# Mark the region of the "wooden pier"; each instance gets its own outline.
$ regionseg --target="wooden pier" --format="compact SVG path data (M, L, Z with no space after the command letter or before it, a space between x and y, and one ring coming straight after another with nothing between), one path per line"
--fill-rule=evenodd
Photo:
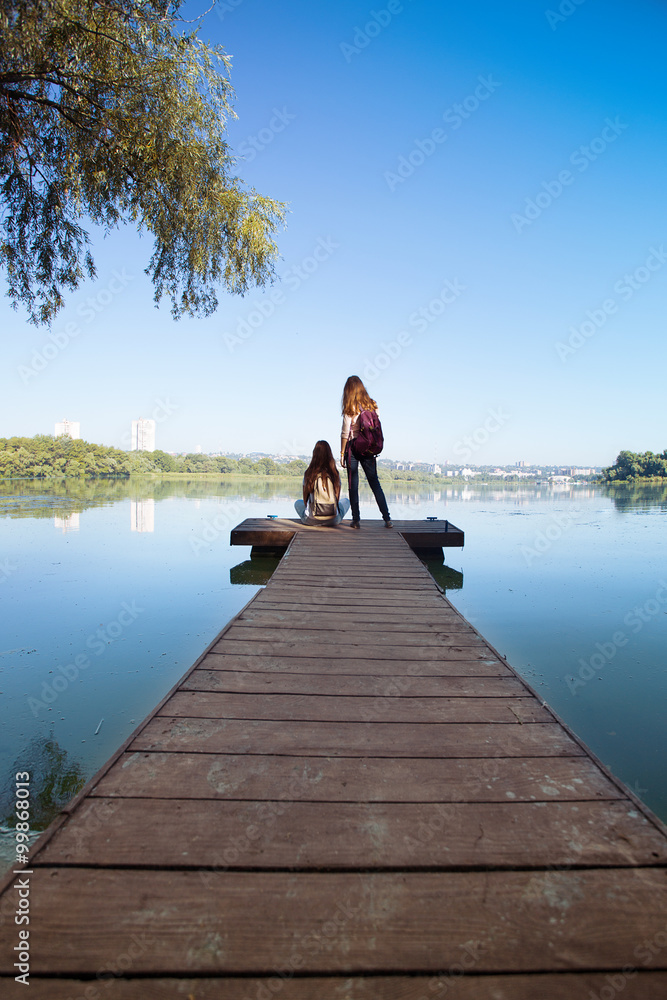
M470 624L451 606L403 537L403 527L367 521L360 530L293 527L289 547L268 585L230 622L182 680L34 846L30 861L30 994L14 983L16 875L5 881L0 907L0 971L3 996L29 996L36 1000L154 1000L175 997L197 1000L534 1000L666 1000L667 983L667 830L634 795L609 773Z

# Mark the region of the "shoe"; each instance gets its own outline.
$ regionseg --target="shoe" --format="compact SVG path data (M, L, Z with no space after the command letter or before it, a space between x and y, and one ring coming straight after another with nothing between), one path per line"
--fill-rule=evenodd
M360 529L360 520L352 520L351 523L351 528L358 529Z
M393 521L392 523L391 519L388 519L386 520L385 521L385 527L388 528L392 528L393 526Z

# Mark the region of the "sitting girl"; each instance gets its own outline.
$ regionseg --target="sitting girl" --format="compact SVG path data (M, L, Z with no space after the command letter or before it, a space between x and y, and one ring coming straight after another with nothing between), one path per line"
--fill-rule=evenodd
M340 499L340 478L330 446L327 441L319 440L314 447L311 462L305 473L303 483L303 500L295 500L295 508L302 522L307 525L334 526L340 523L349 509L350 503L347 498Z

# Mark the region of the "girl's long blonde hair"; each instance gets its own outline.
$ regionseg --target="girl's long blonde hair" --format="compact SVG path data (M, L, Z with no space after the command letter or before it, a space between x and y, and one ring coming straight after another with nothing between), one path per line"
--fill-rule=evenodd
M369 395L361 379L357 375L349 376L343 389L342 402L342 414L354 417L363 410L371 410L375 411L378 409L377 404Z
M326 440L319 440L314 447L311 462L304 475L303 488L303 499L307 504L309 495L314 491L315 484L318 477L327 478L331 481L337 502L340 498L341 486L339 475L330 445Z

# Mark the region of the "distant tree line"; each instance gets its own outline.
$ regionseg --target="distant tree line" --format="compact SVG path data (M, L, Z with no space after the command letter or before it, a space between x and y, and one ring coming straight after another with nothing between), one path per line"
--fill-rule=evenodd
M602 477L605 483L644 480L658 480L667 478L667 449L658 455L648 451L644 453L634 453L623 449L619 454L614 465L602 470Z
M128 478L132 475L181 473L190 474L220 474L231 473L254 476L292 476L301 478L306 468L305 461L296 459L288 463L280 464L267 457L256 460L197 454L173 456L159 450L151 452L133 451L129 452L65 436L57 437L39 435L32 438L15 437L0 440L0 478L50 479L55 478Z

